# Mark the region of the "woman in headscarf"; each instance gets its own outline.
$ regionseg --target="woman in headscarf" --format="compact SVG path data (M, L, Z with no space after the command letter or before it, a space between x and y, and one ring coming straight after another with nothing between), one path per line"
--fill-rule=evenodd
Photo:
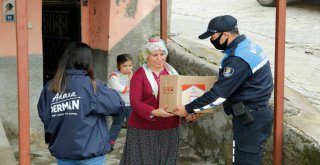
M176 165L178 157L179 133L179 126L180 122L179 117L165 111L167 107L159 107L159 92L160 75L178 75L177 71L170 65L166 61L168 54L167 48L163 40L156 38L150 39L142 46L140 56L140 62L141 66L134 74L131 80L130 100L132 108L132 112L129 119L126 141L120 164L125 165L131 164L134 165Z

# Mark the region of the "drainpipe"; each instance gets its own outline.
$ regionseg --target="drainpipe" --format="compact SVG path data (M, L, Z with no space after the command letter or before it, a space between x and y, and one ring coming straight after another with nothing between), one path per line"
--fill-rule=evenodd
M27 20L27 5L26 0L17 0L16 3L16 35L17 57L17 64L18 96L18 107L19 129L19 153L20 165L30 165L30 132L29 109L29 90L28 67L28 43Z
M161 0L160 5L161 15L160 13L161 17L160 15L161 19L161 31L160 29L161 33L161 38L167 43L168 36L167 33L168 33L167 30L167 0Z
M282 156L283 150L282 152L283 142L283 120L284 98L284 80L285 54L285 50L286 16L286 0L277 0L276 15L276 29L275 52L275 80L274 103L275 112L274 129L274 137L273 142L274 140L273 149L274 149L273 154L273 165L282 165Z

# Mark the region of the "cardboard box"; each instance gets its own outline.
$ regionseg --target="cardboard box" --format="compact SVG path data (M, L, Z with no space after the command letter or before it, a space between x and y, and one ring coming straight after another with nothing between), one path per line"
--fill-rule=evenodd
M165 106L163 105L168 105L167 111L172 113L173 108L180 105L185 105L189 103L198 97L201 96L207 91L211 89L215 81L217 81L217 77L215 76L191 76L171 75L168 75L164 76L160 76L160 107ZM209 112L211 111L207 111L205 112Z

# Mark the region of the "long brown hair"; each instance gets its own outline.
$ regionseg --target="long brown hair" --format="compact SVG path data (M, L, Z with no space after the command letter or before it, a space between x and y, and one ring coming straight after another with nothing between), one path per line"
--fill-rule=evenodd
M67 82L68 84L66 77L66 70L70 69L83 70L87 71L87 73L91 79L94 90L95 92L96 90L96 82L94 76L92 57L92 49L87 44L79 42L74 42L70 44L69 44L59 62L57 70L53 79L50 88L49 86L49 90L55 93L60 93L65 89Z

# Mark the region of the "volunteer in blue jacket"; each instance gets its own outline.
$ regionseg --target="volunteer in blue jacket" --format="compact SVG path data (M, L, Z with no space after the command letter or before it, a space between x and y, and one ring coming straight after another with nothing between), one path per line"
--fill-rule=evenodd
M101 81L95 80L94 76L92 60L92 50L88 45L78 42L74 42L68 46L59 62L57 71L53 79L47 83L42 91L38 104L38 110L39 116L44 124L45 134L45 142L49 144L49 152L56 158L58 165L94 165L104 165L106 160L106 154L110 148L108 130L106 124L105 116L119 114L122 112L124 104L117 92L109 88Z
M224 110L227 115L232 114L234 149L233 162L237 165L256 165L261 164L263 149L263 143L270 134L273 120L273 113L269 105L269 101L273 88L273 80L269 61L261 48L248 39L244 35L240 35L237 26L237 19L229 15L214 17L209 23L207 31L198 37L202 40L210 37L210 41L216 49L222 50L225 55L220 64L219 76L218 80L210 90L192 102L184 106L180 106L176 108L176 114L182 116L209 108L223 103Z

